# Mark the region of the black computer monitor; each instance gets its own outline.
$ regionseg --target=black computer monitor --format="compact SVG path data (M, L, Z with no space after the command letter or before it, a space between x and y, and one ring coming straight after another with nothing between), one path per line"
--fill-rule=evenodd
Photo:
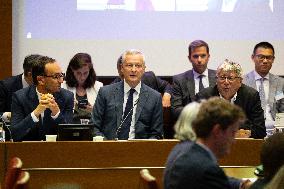
M93 139L93 133L94 125L92 124L59 124L58 127L58 141L92 141Z

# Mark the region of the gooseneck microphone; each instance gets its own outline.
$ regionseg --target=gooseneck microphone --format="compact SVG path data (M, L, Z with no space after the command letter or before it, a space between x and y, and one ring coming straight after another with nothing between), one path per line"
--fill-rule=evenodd
M129 116L132 111L133 111L134 107L138 104L139 100L139 97L136 101L135 99L135 102L131 109L130 110L125 117L124 117L116 131L116 136L115 140L118 140L118 134L120 131L124 123Z

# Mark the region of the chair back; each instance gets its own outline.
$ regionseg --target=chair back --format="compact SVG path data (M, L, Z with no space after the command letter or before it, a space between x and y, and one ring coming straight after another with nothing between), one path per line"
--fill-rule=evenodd
M5 176L4 183L4 189L13 189L21 172L22 164L21 158L15 157L10 160Z
M28 184L30 176L28 172L26 171L21 171L20 175L19 176L15 185L14 189L28 189Z
M140 172L140 182L139 189L157 189L159 188L157 183L156 178L151 175L148 169L142 169Z

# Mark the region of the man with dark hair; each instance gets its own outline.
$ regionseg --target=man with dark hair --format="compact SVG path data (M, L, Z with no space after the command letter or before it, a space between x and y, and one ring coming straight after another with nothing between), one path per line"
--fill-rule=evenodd
M175 189L198 188L207 189L218 188L222 189L235 188L246 188L247 186L245 181L240 187L240 180L234 179L233 178L229 179L218 165L217 159L221 158L228 154L230 151L231 146L234 141L235 134L237 133L239 127L245 119L245 113L238 107L223 99L215 97L201 103L199 110L195 118L191 122L196 135L196 141L192 142L191 146L185 148L176 156L174 161L168 162L165 175L164 186L165 189Z
M145 71L145 59L142 51L131 49L124 52L122 59L122 67L121 69L124 76L124 80L113 84L102 87L99 91L93 110L93 122L95 126L94 135L104 137L108 140L119 139L123 140L132 139L159 139L163 138L163 116L161 94L141 82L141 78Z
M213 96L217 96L237 105L242 108L246 115L247 119L245 123L240 127L239 136L237 137L241 137L264 138L266 135L266 131L264 123L263 111L261 107L260 99L257 91L254 89L243 84L242 85L243 71L241 66L237 63L230 61L226 59L217 69L217 78L216 85L212 87L209 87L199 92L196 96L197 100L203 99L207 99Z
M181 112L184 106L191 102L195 100L195 94L204 88L215 85L216 79L216 74L215 70L208 69L207 67L210 56L209 52L209 48L208 44L204 41L200 40L196 40L191 42L188 48L188 58L192 65L192 69L180 74L173 76L173 84L172 95L171 106L172 112L175 118L177 118Z
M148 86L157 91L163 95L162 100L163 107L170 107L171 103L171 85L166 81L161 79L154 74L154 72L150 71L146 71L148 72L144 72L143 77L142 75L141 81ZM120 81L124 79L124 76L121 70L122 64L122 55L118 58L117 63L117 69L119 76L120 77L115 78L115 80L111 83L115 83Z
M12 97L11 114L12 112L11 127L12 136L15 141L32 140L44 140L46 134L56 134L57 125L60 123L67 123L72 121L73 114L74 98L73 93L64 89L61 89L61 85L63 81L64 76L58 63L54 59L44 56L43 55L32 68L32 77L34 85L29 86L14 93Z
M253 51L251 58L255 66L255 70L252 71L245 75L244 79L244 83L249 86L259 91L261 102L262 107L264 111L265 120L265 124L268 135L270 130L274 129L275 119L276 113L284 112L284 93L283 95L284 87L284 79L269 72L274 62L275 56L274 48L271 43L265 42L261 42L256 44Z
M41 55L36 54L32 54L25 57L24 61L23 66L24 73L14 76L12 76L4 80L0 81L0 115L6 122L10 122L11 114L11 108L12 94L18 90L27 87L33 83L32 79L32 75L31 73L33 65L37 62Z
M283 156L284 152L284 133L276 133L266 139L262 147L260 155L260 159L263 166L264 176L265 177L259 179L252 185L251 189L263 189L272 179L276 173L281 167L283 164L284 166L284 160Z

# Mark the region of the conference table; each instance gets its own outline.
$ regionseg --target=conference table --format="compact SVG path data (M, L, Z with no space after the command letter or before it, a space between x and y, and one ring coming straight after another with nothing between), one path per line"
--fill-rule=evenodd
M2 182L10 158L17 156L23 161L23 169L28 171L31 175L29 184L31 188L117 188L121 189L126 188L139 188L139 171L144 168L148 168L152 175L156 177L160 186L162 185L162 175L167 157L172 148L180 141L177 140L133 140L129 141L107 141L97 142L87 141L69 142L65 141L55 142L10 142L0 143L0 151L1 169L0 178ZM244 169L252 170L253 167L260 164L259 153L264 140L248 139L237 139L233 145L230 154L219 160L219 164L224 167L225 171L231 173L234 177L234 170Z

